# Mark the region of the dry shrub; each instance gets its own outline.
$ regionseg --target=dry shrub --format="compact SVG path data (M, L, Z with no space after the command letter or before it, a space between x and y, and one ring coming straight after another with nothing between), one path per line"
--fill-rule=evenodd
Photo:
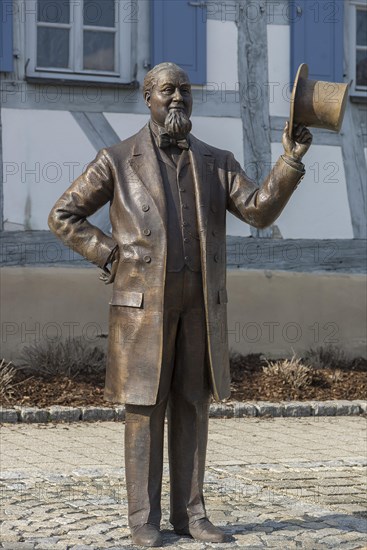
M90 343L81 337L65 339L64 341L60 339L38 343L24 347L20 358L22 362L22 369L29 373L47 378L58 376L74 377L81 373L86 374L94 374L102 372L105 368L106 358L105 352L98 346L91 346Z
M335 346L330 345L323 347L321 346L316 348L312 348L305 353L304 357L304 361L308 363L311 366L316 369L338 369L347 367L351 362L343 350Z
M14 366L13 366L11 362L6 362L5 359L2 359L0 365L0 397L1 403L7 402L9 397L11 396L14 385L14 382L16 374L16 370Z
M266 363L266 359L263 354L249 354L245 356L238 352L231 350L229 355L230 361L230 366L231 378L232 382L241 382L245 377L256 371L261 371L262 366Z
M267 366L263 367L265 377L272 379L277 378L282 384L282 385L290 390L299 391L312 385L314 380L314 373L313 369L306 365L302 364L302 359L293 354L292 359L287 359L276 361L267 361Z

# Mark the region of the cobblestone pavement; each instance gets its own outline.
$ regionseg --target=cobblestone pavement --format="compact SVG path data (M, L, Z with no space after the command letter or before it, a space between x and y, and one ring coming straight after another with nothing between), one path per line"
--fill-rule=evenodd
M194 550L205 548L292 549L367 549L366 478L366 419L362 417L320 417L316 418L252 418L211 420L205 489L208 514L212 520L234 536L233 543L217 545L203 544L173 534L168 522L168 473L166 462L163 485L163 520L164 548ZM7 549L68 550L133 549L127 528L123 462L123 423L104 422L88 424L6 425L1 428L2 543L1 547Z

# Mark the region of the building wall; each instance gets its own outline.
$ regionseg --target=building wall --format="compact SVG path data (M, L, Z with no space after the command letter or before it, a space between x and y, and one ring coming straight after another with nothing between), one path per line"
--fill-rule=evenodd
M77 93L78 99L60 94L60 86L46 87L37 96L31 86L22 81L22 92L15 98L13 94L6 94L1 113L3 129L4 195L4 230L31 229L38 230L47 229L47 215L54 202L95 155L96 150L69 111L100 109L120 139L125 139L137 131L148 119L149 113L142 100L140 89L119 98L114 94L108 99L98 97L98 92L82 90ZM238 6L232 2L217 2L208 6L207 37L207 86L196 90L192 132L198 137L217 147L231 150L239 161L243 162L243 141L240 115L237 67L237 27L234 20L238 15ZM351 238L353 234L346 179L340 145L313 145L305 160L307 175L277 223L280 233L285 238ZM249 102L256 94L263 94L268 87L270 116L288 119L290 102L290 29L286 2L269 2L267 31L268 47L268 82L256 83L248 90L242 90ZM143 33L149 34L149 19L145 0L141 5L138 27L138 77L141 82L146 71L142 70L143 58L147 56L148 40ZM228 235L250 236L250 228L229 214ZM282 152L281 135L278 131L272 143L272 163ZM18 21L15 36L21 46L24 42L24 22ZM23 78L17 62L17 74Z
M230 348L241 353L264 353L270 357L286 357L295 352L301 354L307 349L330 345L339 346L354 356L366 356L366 318L364 308L360 305L366 302L366 287L363 275L286 273L278 271L229 270L227 280L229 297L228 318L228 335ZM106 340L100 337L108 332L108 304L112 289L98 280L98 269L68 268L26 268L1 268L1 300L2 354L5 358L16 360L24 346L39 341L51 340L56 337L82 336L92 343L104 344Z

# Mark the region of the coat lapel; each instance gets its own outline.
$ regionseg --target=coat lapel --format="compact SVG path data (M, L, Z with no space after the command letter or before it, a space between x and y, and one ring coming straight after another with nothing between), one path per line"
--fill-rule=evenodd
M210 184L214 170L215 159L207 148L198 140L194 136L190 136L190 142L191 146L189 151L194 181L197 213L199 234L201 239L202 246L205 250L206 237L209 211L211 188Z
M130 160L131 167L147 190L154 202L166 228L166 204L163 183L159 164L148 124L137 134L135 141Z
M167 217L165 196L162 178L159 164L148 124L137 134L134 144L130 161L131 168L145 187L152 198L156 206L164 224L167 228ZM195 191L198 226L202 249L206 251L206 236L210 202L210 184L214 170L215 159L208 149L198 140L194 136L190 135L190 147L187 159L191 162Z

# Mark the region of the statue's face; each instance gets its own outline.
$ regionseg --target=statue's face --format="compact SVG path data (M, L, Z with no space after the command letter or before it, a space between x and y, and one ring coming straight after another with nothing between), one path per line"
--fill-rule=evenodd
M191 116L192 108L192 103L191 86L187 76L184 72L169 69L163 70L158 73L156 84L150 92L146 92L144 99L151 112L151 118L159 125L164 127L167 115L171 112L184 112L188 118Z

